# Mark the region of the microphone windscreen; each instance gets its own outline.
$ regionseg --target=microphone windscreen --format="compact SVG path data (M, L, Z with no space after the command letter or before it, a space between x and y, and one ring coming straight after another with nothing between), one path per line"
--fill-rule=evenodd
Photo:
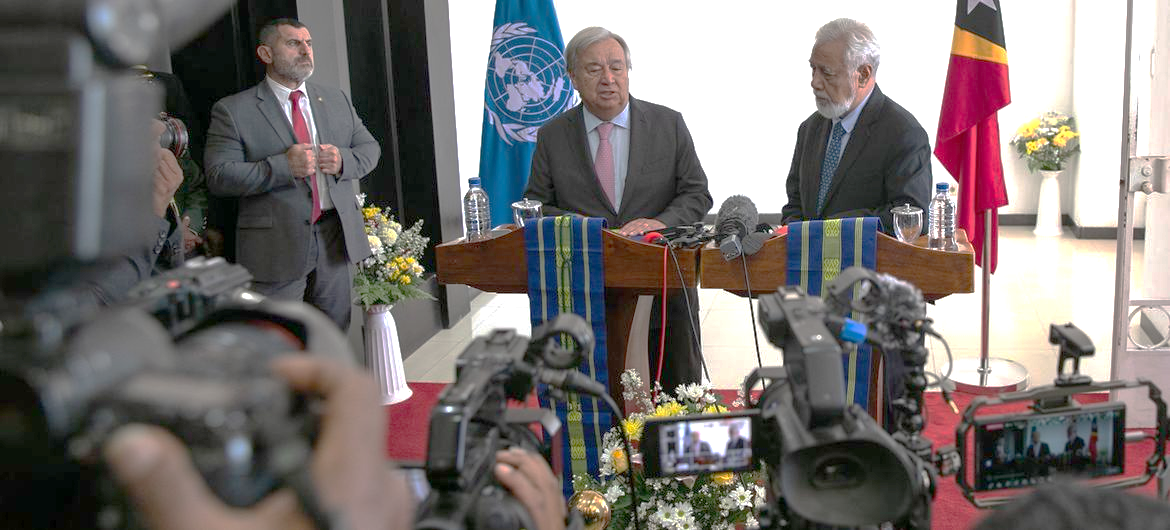
M731 235L739 235L741 238L758 225L758 212L753 202L744 195L733 195L723 202L717 215L716 224L717 238L722 238Z

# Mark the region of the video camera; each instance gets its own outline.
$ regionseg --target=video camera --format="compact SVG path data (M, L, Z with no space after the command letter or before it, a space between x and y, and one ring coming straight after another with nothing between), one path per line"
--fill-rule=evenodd
M231 3L227 0L195 3L165 0L126 3L74 0L62 2L0 2L0 146L0 185L10 206L0 210L0 241L6 249L0 265L0 509L8 527L39 528L85 527L106 529L138 526L101 462L101 446L120 425L143 422L168 428L189 446L194 463L217 495L230 506L248 506L279 487L292 487L311 516L322 522L306 469L317 426L315 407L271 373L267 362L286 351L314 351L352 363L346 340L328 319L305 304L268 301L246 289L250 276L241 268L219 261L197 260L136 287L127 306L101 309L83 280L99 260L124 256L152 243L150 120L159 113L161 93L138 80L126 67L145 62L154 51L182 44L218 18Z
M508 408L508 400L524 401L538 382L547 384L552 392L572 391L610 399L604 387L575 370L583 357L593 354L594 338L589 325L578 315L564 313L534 330L532 342L510 329L498 329L486 336L476 338L459 356L456 367L456 381L443 390L431 414L425 471L430 491L420 507L415 528L419 530L452 530L470 528L485 530L513 530L536 527L526 510L495 481L493 470L497 451L517 447L548 456L544 446L529 427L538 422L551 436L559 430L560 422L552 412L541 408ZM570 524L580 524L579 518Z
M957 481L966 498L979 508L995 507L1011 500L1017 496L980 495L995 490L1029 487L1062 478L1084 479L1097 478L1091 485L1097 488L1125 488L1143 485L1157 476L1160 497L1165 498L1167 492L1165 446L1170 430L1166 404L1159 389L1149 380L1096 382L1079 372L1080 359L1094 354L1095 348L1087 335L1071 323L1050 326L1049 342L1059 346L1058 375L1053 384L1026 390L976 398L965 411L956 429L956 451L965 457L960 465ZM1139 387L1147 387L1149 399L1155 404L1157 425L1153 450L1141 475L1124 476L1127 434L1125 430L1126 408L1123 402L1108 401L1084 404L1078 402L1075 395ZM1032 401L1029 412L978 416L978 410L988 406ZM973 448L968 445L968 437L973 438Z
M761 528L800 528L818 525L854 527L890 523L899 528L928 528L938 468L929 440L921 436L923 391L927 388L923 334L931 331L920 292L911 285L890 276L855 267L845 270L825 289L825 299L808 296L800 287L783 287L759 298L760 320L771 342L783 350L784 366L755 369L744 382L745 397L763 382L763 391L746 411L647 419L642 446L647 476L742 470L763 464L768 474L769 503L759 518ZM902 359L906 367L906 395L892 403L898 432L890 436L861 406L847 402L841 344L863 342L882 347L887 359ZM690 435L703 440L710 433L718 443L732 431L746 439L735 454L707 459L692 459L679 441ZM864 324L845 317L850 312L861 316Z

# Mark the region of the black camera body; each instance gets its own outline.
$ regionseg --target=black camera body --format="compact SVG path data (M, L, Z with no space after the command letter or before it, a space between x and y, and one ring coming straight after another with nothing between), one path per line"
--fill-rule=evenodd
M524 401L538 382L549 384L550 388L604 394L605 388L574 370L583 357L593 354L594 338L589 325L578 315L564 313L534 330L532 342L510 329L498 329L473 341L459 356L456 367L456 381L444 389L431 413L425 470L430 492L419 508L415 529L421 530L461 530L465 528L488 530L516 530L536 527L527 511L496 482L493 472L497 451L517 447L548 457L547 445L538 439L530 427L538 423L551 435L560 429L559 421L551 411L539 408L508 408L508 400Z
M890 524L898 528L928 528L930 523L930 506L937 474L929 441L921 437L921 392L926 386L922 368L921 334L928 325L920 291L894 278L856 267L847 269L826 286L824 299L807 295L800 287L786 286L759 297L760 321L770 342L783 350L783 367L758 367L744 381L745 397L763 384L759 398L747 403L747 411L648 419L642 444L648 476L743 470L742 454L749 446L753 461L767 470L769 502L759 517L761 528L848 527ZM902 359L907 367L907 394L894 404L898 429L892 436L861 407L847 401L843 372L843 344L865 342L882 348L887 358ZM708 459L694 458L678 442L684 435L692 435L700 442L715 439ZM721 456L716 449L725 439L728 450ZM862 316L864 324L845 317L850 313Z
M279 487L290 486L309 504L313 503L307 469L318 421L314 406L273 375L268 362L286 352L313 351L352 363L345 339L328 319L305 304L267 300L245 289L251 277L241 267L218 260L200 261L158 277L137 289L138 299L127 306L92 313L77 303L81 316L65 312L7 313L0 339L0 469L0 509L28 527L134 528L138 524L104 469L99 451L116 428L132 423L156 425L168 429L188 445L195 465L213 490L228 506L249 507Z

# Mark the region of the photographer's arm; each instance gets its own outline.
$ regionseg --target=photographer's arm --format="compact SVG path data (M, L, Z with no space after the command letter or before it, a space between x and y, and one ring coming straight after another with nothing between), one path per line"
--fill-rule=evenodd
M221 101L214 104L205 150L204 164L208 189L214 196L237 197L261 194L280 188L294 185L294 176L286 152L280 152L254 162L247 161L244 144L231 111Z
M274 363L274 367L296 390L325 397L325 406L320 433L310 466L320 506L348 529L409 529L413 523L414 504L405 479L384 457L385 416L376 387L370 379L355 368L303 355L290 355ZM192 465L186 448L168 432L153 427L131 426L117 431L105 448L106 457L115 475L124 486L150 529L307 529L313 526L300 509L294 494L288 490L279 491L247 510L229 508L213 495Z

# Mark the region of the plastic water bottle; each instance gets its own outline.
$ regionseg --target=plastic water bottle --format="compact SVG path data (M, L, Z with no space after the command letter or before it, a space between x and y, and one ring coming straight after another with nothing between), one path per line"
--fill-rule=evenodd
M957 251L958 247L955 237L955 202L948 191L949 183L941 182L936 184L936 192L929 206L928 248L936 250Z
M481 186L481 180L477 177L468 178L470 188L464 196L464 214L466 238L469 242L488 238L492 227L490 215L489 198Z

